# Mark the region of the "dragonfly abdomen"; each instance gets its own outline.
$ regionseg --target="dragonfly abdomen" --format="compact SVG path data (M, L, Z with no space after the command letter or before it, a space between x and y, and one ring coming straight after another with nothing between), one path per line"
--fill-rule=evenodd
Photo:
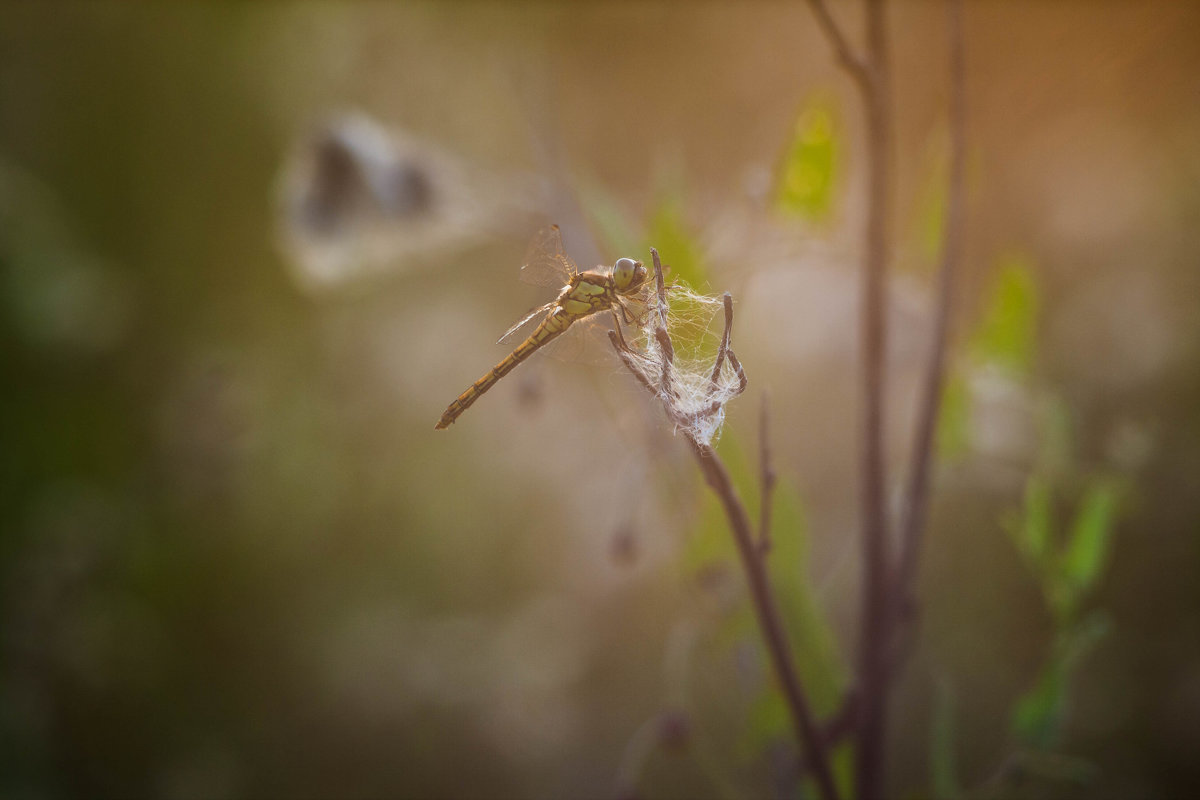
M451 424L468 408L497 382L544 345L563 333L577 317L566 313L557 307L530 335L507 356L463 392L447 408L434 429L445 429Z

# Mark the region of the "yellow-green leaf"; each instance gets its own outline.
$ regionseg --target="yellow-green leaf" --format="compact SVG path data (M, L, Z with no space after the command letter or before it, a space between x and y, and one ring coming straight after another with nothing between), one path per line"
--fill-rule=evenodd
M1032 266L1025 258L1013 254L1002 261L994 278L983 318L971 341L970 351L976 360L998 366L1019 377L1027 376L1032 368L1035 356L1039 299Z
M782 213L808 221L821 222L828 218L832 209L838 162L838 130L837 119L831 103L819 95L809 100L802 109L796 121L793 138L784 155L776 190L776 207Z

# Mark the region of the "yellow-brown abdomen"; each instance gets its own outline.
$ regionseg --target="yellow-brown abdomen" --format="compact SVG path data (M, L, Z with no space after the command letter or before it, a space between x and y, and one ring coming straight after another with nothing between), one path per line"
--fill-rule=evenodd
M484 393L542 346L564 332L575 319L556 310L525 340L508 355L469 387L449 405L435 426L439 430L447 428Z

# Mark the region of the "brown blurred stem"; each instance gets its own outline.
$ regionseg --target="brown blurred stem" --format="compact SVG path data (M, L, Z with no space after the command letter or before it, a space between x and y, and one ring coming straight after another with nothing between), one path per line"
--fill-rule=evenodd
M661 374L656 386L639 364L639 356L630 349L618 329L609 331L610 341L624 364L647 390L662 400L669 417L679 425L687 440L708 485L718 497L729 523L750 588L755 612L776 674L784 694L797 740L822 797L826 800L838 800L839 796L828 759L823 732L816 722L799 678L771 586L763 555L755 539L754 530L742 499L734 487L727 468L716 452L710 445L695 438L678 410L671 407L674 348L666 326L656 326L655 335L660 347ZM733 317L732 299L727 292L724 298L725 328L718 359L728 359L739 376L743 391L746 383L745 375L729 343ZM660 308L660 322L665 319L666 298L662 275L663 269L657 252L652 249ZM719 361L712 380L718 377Z
M838 60L861 91L866 117L868 164L868 204L865 231L865 261L862 276L863 305L861 314L863 403L860 471L863 520L863 560L860 638L857 675L859 703L856 730L855 783L859 800L879 800L883 793L890 617L887 606L891 575L889 559L885 495L884 434L885 358L887 333L885 307L892 144L892 121L889 55L883 0L866 0L866 55L854 55L844 34L833 19L824 0L809 0L817 21L836 52Z
M765 556L771 549L771 536L770 531L773 493L777 480L777 476L772 465L769 434L769 394L764 391L761 402L759 431L760 479L761 492L759 530L759 551Z
M953 295L963 246L965 211L965 59L961 0L947 0L950 89L949 117L950 137L950 162L946 212L931 351L923 383L911 464L902 509L899 540L900 552L893 583L895 609L899 615L898 624L904 624L911 618L914 606L913 592L918 560L926 524L936 429L944 389L946 353Z

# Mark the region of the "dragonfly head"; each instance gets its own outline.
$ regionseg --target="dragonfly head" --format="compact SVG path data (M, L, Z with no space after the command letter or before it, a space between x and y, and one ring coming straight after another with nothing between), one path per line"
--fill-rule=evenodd
M627 294L639 289L648 277L648 272L642 262L625 257L617 260L614 265L612 276L615 288L619 293Z

